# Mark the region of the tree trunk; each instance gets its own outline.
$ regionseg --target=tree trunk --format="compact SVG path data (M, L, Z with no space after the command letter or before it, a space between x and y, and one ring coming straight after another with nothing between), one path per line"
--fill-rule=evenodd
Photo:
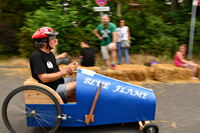
M121 2L117 2L117 16L119 17L123 16L121 14Z
M0 21L1 23L1 19L2 9L2 1L0 0Z
M172 4L171 5L171 11L174 11L179 8L179 5L178 0L171 0Z
M192 1L192 0L184 0L183 3L193 2Z
M172 12L179 8L179 5L178 0L171 0L172 4L171 5L171 10ZM175 24L175 21L173 17L171 19L172 24Z

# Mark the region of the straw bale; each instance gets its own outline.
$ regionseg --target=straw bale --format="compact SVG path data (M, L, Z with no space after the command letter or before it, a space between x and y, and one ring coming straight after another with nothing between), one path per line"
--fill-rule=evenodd
M58 65L60 69L66 68L68 65L60 64L62 65Z
M98 67L97 66L89 67L78 66L78 70L79 68L86 69L87 69L95 72L100 74L101 73L101 69ZM63 69L61 68L65 68L69 65L65 65L61 64L63 65L59 65L59 68Z
M105 75L105 76L117 79L119 79L120 76L117 75L119 75L119 71L116 70L116 71L108 69L103 71L103 75Z
M200 65L198 65L197 77L200 79Z
M131 81L145 81L147 78L147 69L148 67L141 65L125 64L121 64L123 65L117 65L117 70L104 70L102 74L106 76L121 80L126 82Z
M117 70L113 70L109 69L103 70L100 68L96 66L92 67L84 67L80 66L77 68L82 68L91 70L103 75L116 79L127 82L145 82L148 80L154 80L164 82L169 81L188 80L191 78L191 70L189 69L178 67L177 67L172 64L155 64L150 67L144 66L145 65L126 64L120 64L122 65L117 65ZM200 78L200 70L197 75L198 78ZM68 67L66 65L62 65L61 68L66 67Z
M154 68L150 67L147 67L147 68L146 72L147 70L146 76L147 74L147 79L149 79L153 80L154 78Z
M154 73L153 78L154 79L158 81L167 81L182 80L187 80L191 78L191 70L189 69L178 67L177 67L172 64L156 64L151 67L154 69Z

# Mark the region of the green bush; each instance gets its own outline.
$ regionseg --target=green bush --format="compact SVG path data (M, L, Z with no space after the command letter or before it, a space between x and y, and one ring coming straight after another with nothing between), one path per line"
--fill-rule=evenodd
M34 43L31 38L32 34L39 28L45 26L51 27L60 33L57 37L59 41L58 50L59 53L63 52L67 52L73 56L79 54L80 45L80 41L83 39L87 39L91 41L90 42L91 46L95 46L95 49L99 50L97 46L98 42L96 38L93 33L93 29L99 24L99 16L94 12L92 12L91 4L90 0L85 2L91 7L85 7L85 9L84 10L80 8L80 2L78 6L74 0L73 6L69 8L67 12L63 12L63 9L60 8L59 4L56 4L56 2L52 2L49 6L45 8L43 7L33 13L27 13L26 15L26 19L25 26L21 27L21 31L18 35L19 41L19 50L22 56L29 57L31 53L35 50L33 43ZM85 12L88 12L88 16L85 16ZM93 15L92 19L90 19L90 15Z

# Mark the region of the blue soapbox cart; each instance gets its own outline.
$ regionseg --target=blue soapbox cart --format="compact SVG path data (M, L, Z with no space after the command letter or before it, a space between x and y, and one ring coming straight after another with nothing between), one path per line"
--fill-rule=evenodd
M101 125L110 124L121 123L138 122L139 124L140 130L143 130L143 133L159 133L158 125L148 122L155 119L156 105L156 98L153 91L142 87L137 86L124 82L101 75L89 70L85 69L78 69L77 76L76 92L75 97L72 97L72 100L69 98L67 103L64 103L60 97L54 90L50 88L45 85L35 82L35 79L31 78L24 82L24 86L18 88L9 93L3 103L2 110L2 116L4 123L10 132L15 133L31 133L31 131L36 132L45 132L52 133L56 131L58 127L77 127Z

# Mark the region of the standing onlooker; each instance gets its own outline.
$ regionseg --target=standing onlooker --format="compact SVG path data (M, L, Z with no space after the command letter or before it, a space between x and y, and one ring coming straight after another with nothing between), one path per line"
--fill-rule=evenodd
M185 54L187 50L187 45L185 44L181 44L179 47L179 51L176 52L174 56L174 65L178 67L180 67L187 68L192 70L192 79L198 79L196 76L198 68L198 64L196 64L192 61L188 61L183 58L185 58Z
M103 17L102 15L102 20L103 24L100 24L95 30L94 28L94 33L96 37L101 40L101 51L104 62L107 68L111 67L110 66L110 64L109 57L110 59L109 52L110 50L111 52L112 65L111 69L115 70L116 68L116 61L117 51L116 53L117 48L116 44L117 40L116 25L115 24L110 22L110 20L109 16L105 15Z
M130 37L131 39L129 27L125 26L125 20L121 19L120 21L119 19L119 27L117 28L118 38L117 42L118 56L118 64L122 64L122 52L124 49L125 59L125 63L129 63L129 47L127 46L122 46L122 43L127 43L128 45L128 42L130 47Z
M83 66L89 67L90 66L94 66L95 62L94 58L95 56L95 54L94 49L89 46L89 44L88 40L85 40L81 41L81 46L80 44L81 48L81 53L80 57L81 59L81 63L79 63Z

